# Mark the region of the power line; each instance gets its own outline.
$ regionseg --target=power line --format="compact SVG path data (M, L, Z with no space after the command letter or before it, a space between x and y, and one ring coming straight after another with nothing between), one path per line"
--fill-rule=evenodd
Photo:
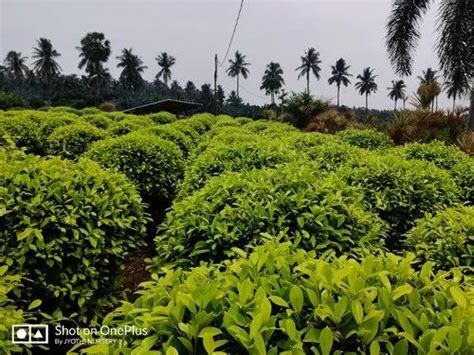
M244 0L241 0L241 2L240 6L236 20L232 34L223 59L220 64L221 67L224 63L227 57L231 47L236 31L241 14L244 2Z

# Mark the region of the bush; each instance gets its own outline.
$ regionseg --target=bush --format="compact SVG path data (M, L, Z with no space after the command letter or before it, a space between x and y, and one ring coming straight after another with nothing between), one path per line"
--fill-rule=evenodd
M186 158L192 149L193 145L192 140L189 138L182 132L170 125L164 124L165 125L152 126L143 130L143 133L147 132L161 138L165 139L174 143L179 147L185 158Z
M33 283L25 283L19 299L28 300L41 298L44 302L42 310L53 310L60 306L64 314L78 313L82 315L89 314L100 301L110 293L114 280L123 268L124 259L130 250L140 245L145 224L145 220L140 199L134 188L122 175L104 171L95 163L88 161L75 163L57 158L46 160L31 156L23 159L0 161L0 259L0 263L9 265L13 273L21 273Z
M145 117L149 118L156 124L163 124L175 122L177 119L176 115L169 112L163 111L162 112L154 113L146 115Z
M349 119L335 110L328 110L319 114L313 119L309 123L305 128L305 131L312 132L330 133L332 134L344 130L350 126L351 122Z
M406 245L411 249L424 261L433 261L438 268L448 270L453 267L463 266L474 267L474 207L462 207L457 207L449 208L434 215L428 214L422 219L418 220L414 228L407 233L407 238Z
M16 107L21 107L25 106L25 101L19 96L13 93L3 92L5 91L0 91L0 109L5 110Z
M96 143L91 146L86 156L99 163L104 167L114 169L123 173L136 185L141 195L146 202L154 206L166 205L174 196L178 182L182 178L184 167L184 161L182 153L174 143L149 134L132 133L118 138L110 138Z
M81 109L80 112L81 115L92 114L101 114L103 111L96 107L88 107Z
M41 151L39 139L39 133L38 126L31 119L24 117L6 116L8 117L0 117L0 132L3 132L3 135L8 134L11 139L15 144L19 148L25 148L27 152L32 153L38 153Z
M185 120L180 120L174 123L171 123L170 126L180 131L186 135L193 143L193 145L196 145L201 138L201 134L194 128L190 125L189 126L188 120L184 119Z
M85 152L92 143L104 139L108 136L107 132L91 125L82 123L80 124L74 124L56 128L47 139L47 154L56 155L72 160L76 159Z
M200 114L195 114L191 116L189 120L192 121L197 121L201 123L205 126L207 132L217 121L217 117L210 113L198 113Z
M116 111L116 108L114 103L110 101L105 101L98 106L99 110L106 112L111 112Z
M294 92L287 101L284 109L289 115L284 117L290 118L290 123L298 128L303 129L317 116L322 113L328 110L329 103L324 101L315 99L312 95L306 92L295 94Z
M383 234L383 224L377 216L366 211L361 206L362 195L353 188L345 186L343 182L337 179L318 180L312 167L301 168L295 164L274 170L270 169L241 174L230 174L212 180L201 190L180 202L175 202L156 240L158 256L173 260L178 259L196 264L199 260L214 261L222 260L233 247L245 248L250 242L258 243L260 233L276 234L283 230L296 243L309 250L345 252L357 247L379 247Z
M315 162L319 164L320 169L328 172L335 171L342 167L345 164L350 162L363 160L367 157L372 155L371 153L363 149L343 143L329 143L327 144L305 148L304 154L307 158L307 159Z
M254 121L245 125L245 128L250 131L257 133L276 137L280 136L285 137L289 134L294 133L299 131L297 129L287 124L278 122L272 122L264 120L257 120L259 121Z
M252 118L244 117L237 117L236 116L235 121L242 125L246 125L245 124L253 122L253 119Z
M465 161L459 162L452 167L449 172L457 185L461 191L462 198L462 202L468 205L474 205L474 160L470 159Z
M135 117L128 117L117 122L113 124L108 128L108 132L113 136L116 137L120 136L125 135L133 131L136 131L144 127L148 127L153 125L153 121L149 118L145 116L139 118Z
M357 129L347 129L337 133L337 137L344 142L357 147L369 149L382 148L388 147L394 144L393 143L390 138L385 135L384 133L370 129L359 130Z
M429 142L437 138L443 123L443 112L430 112L426 110L418 110L412 111L404 110L395 113L395 116L387 126L386 131L388 135L396 144L403 144L409 142Z
M469 354L474 346L474 295L472 287L465 286L463 276L457 271L433 274L429 263L419 271L412 267L413 255L403 258L393 255L370 255L359 261L345 257L332 260L316 259L313 252L293 251L290 244L277 245L269 244L259 247L250 256L225 264L226 268L202 265L189 271L166 269L162 271L162 277L155 276L153 280L144 284L144 289L135 303L125 302L106 317L103 324L116 328L132 327L149 330L147 337L121 336L116 343L95 346L90 352L111 353L145 353L153 351L172 354L230 353L235 354L341 354L345 353L384 354L448 353Z
M279 142L275 141L270 141L257 137L252 141L244 141L240 143L232 144L217 142L209 145L205 151L194 159L192 163L187 169L180 195L192 193L204 186L209 179L214 176L218 176L225 172L238 172L267 167L275 167L279 164L292 161L296 159L298 155Z
M414 143L406 144L400 148L396 152L406 159L417 159L432 162L440 168L446 169L450 169L459 162L465 162L470 158L455 146L448 146L441 142L435 141L436 142L422 144L420 143Z
M391 247L398 248L400 244L400 236L411 228L415 220L421 217L426 213L443 209L447 206L459 201L460 192L450 177L448 173L430 163L418 161L407 161L395 156L387 156L383 157L373 156L367 156L363 159L354 160L347 166L339 170L338 174L348 183L355 186L359 186L364 190L366 201L379 216L390 224L392 234Z
M85 115L81 116L82 119L88 123L98 128L102 129L106 129L115 122L110 118L105 115L101 114L95 114L93 115Z
M456 142L461 150L472 157L474 157L474 131L469 131L471 132L465 132L464 134L460 135Z
M338 143L338 140L333 135L318 133L301 133L299 132L288 136L286 139L290 147L300 152L300 151L307 152L312 150L312 148L324 146L330 144Z

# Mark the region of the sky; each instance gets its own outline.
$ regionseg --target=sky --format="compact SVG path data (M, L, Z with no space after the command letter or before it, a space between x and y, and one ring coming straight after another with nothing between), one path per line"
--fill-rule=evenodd
M241 0L16 0L0 0L0 55L3 59L8 51L15 50L31 58L32 48L40 37L47 37L62 55L58 60L65 73L84 74L77 66L79 61L77 47L82 37L88 32L102 31L111 42L112 53L107 64L113 76L117 78L121 70L116 68L117 58L123 48L132 48L143 60L148 67L144 74L145 79L152 80L159 70L155 58L164 50L176 58L172 79L184 86L189 79L197 85L213 82L214 58L215 53L223 62ZM297 80L296 67L300 65L300 56L311 46L319 52L322 62L321 80L311 77L310 88L315 97L336 101L336 87L328 84L332 65L342 56L350 66L353 82L366 66L376 68L378 91L369 98L369 107L381 109L394 107L387 95L392 80L398 79L390 65L385 46L385 28L392 0L358 1L354 0L245 0L241 16L230 52L218 72L218 83L223 86L227 94L236 88L235 79L227 76L225 72L229 60L236 50L240 50L251 64L249 78L241 81L240 95L246 102L260 104L269 102L270 98L260 91L261 78L267 64L271 61L279 62L284 69L285 91L302 91L306 84L304 79ZM415 55L414 76L405 80L409 97L416 91L418 84L417 76L428 67L438 68L438 62L435 50L437 35L435 31L438 0L423 19L420 28L422 36ZM352 86L341 88L341 103L350 106L365 106L365 101ZM451 107L451 101L442 93L439 101L440 107ZM467 98L462 103L467 105Z

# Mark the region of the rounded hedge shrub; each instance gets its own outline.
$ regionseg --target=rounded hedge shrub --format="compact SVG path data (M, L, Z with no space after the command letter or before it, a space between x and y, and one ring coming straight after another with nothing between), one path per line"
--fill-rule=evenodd
M214 353L249 354L404 354L431 353L470 354L474 346L474 289L467 285L459 271L433 273L428 264L419 271L411 266L414 255L402 258L393 254L367 256L360 261L346 257L330 260L315 257L314 253L296 250L286 243L281 245L268 244L259 247L248 256L226 263L225 267L201 265L189 271L178 269L164 269L160 278L156 274L152 281L145 283L139 298L132 303L126 301L105 318L104 325L115 328L134 327L140 329L146 328L150 331L143 337L128 335L118 337L117 342L93 347L90 352L111 353L145 353L153 351L172 354L210 354Z
M334 135L320 133L318 132L302 133L298 132L290 135L285 139L288 143L290 147L298 151L307 152L312 150L312 148L317 147L323 146L328 144L332 144L339 143Z
M217 119L213 114L207 113L198 113L200 114L195 114L190 117L191 122L192 121L197 121L205 125L206 131L208 130L216 123Z
M213 127L217 129L219 128L231 126L236 127L240 127L241 125L241 123L237 121L235 120L237 119L232 118L228 117L230 118L222 118L217 121L214 125Z
M383 157L368 155L364 159L354 160L345 167L337 172L348 184L361 187L366 197L365 201L369 204L372 210L378 213L380 217L390 224L392 234L391 246L397 248L400 242L399 237L411 228L415 220L421 217L426 213L440 210L459 201L460 192L448 173L430 163L418 161L407 161L395 156L388 155Z
M237 117L236 116L235 121L242 125L244 125L248 123L250 123L254 121L252 118L244 117Z
M258 243L259 233L267 233L276 234L283 230L296 243L307 249L314 249L320 251L334 250L341 253L356 247L380 247L384 234L384 225L376 215L366 211L361 205L362 195L355 189L347 186L339 179L317 179L313 166L301 167L297 164L292 164L280 168L255 171L245 174L232 174L213 179L201 190L181 201L174 203L156 239L158 256L171 260L182 259L182 261L196 263L200 260L221 261L233 247L245 248L249 243Z
M356 146L362 148L371 149L388 147L393 145L393 141L384 133L371 129L347 129L342 131L337 132L336 135L340 140L351 145Z
M128 133L139 130L145 127L149 127L149 126L153 125L153 121L149 118L145 116L141 117L128 117L117 122L109 126L108 131L111 135L116 137L128 134Z
M454 146L448 146L441 142L436 141L429 143L422 144L420 143L412 143L406 144L400 148L396 152L406 159L416 159L428 161L433 163L440 168L451 170L457 163L470 160L469 156L461 151L460 149Z
M275 167L280 164L293 161L298 158L297 154L277 141L269 141L265 139L256 137L254 140L231 144L216 142L208 146L204 152L196 157L188 168L181 188L180 195L185 194L190 194L204 186L209 179L214 176L218 176L225 172L238 172L267 167Z
M156 124L163 124L175 122L177 119L176 115L169 112L163 111L156 113L149 114L145 116L149 118Z
M0 132L6 132L18 148L25 148L27 152L32 153L38 153L41 151L39 139L39 130L37 124L30 119L25 117L6 116L0 118Z
M87 150L90 145L95 142L104 139L108 136L107 132L89 124L74 124L56 128L47 139L47 146L46 150L48 154L61 156L61 157L69 159L76 159Z
M285 137L292 133L300 132L293 126L289 125L285 123L276 122L264 120L258 120L250 123L245 124L245 128L253 132L274 137Z
M193 143L195 146L201 138L201 134L194 128L189 124L188 120L184 119L170 124L172 127L180 131L186 135Z
M193 146L192 140L189 138L182 132L170 125L167 124L163 125L158 125L149 127L143 130L143 134L145 131L149 133L159 137L170 141L176 144L180 149L184 157L187 157L191 150L192 150Z
M19 160L0 161L0 248L0 263L9 265L13 273L20 273L33 282L24 283L20 299L27 300L42 298L45 311L53 310L60 306L63 314L78 313L82 315L91 312L100 300L109 295L114 280L123 268L124 259L129 251L142 244L142 236L145 230L145 219L140 198L135 189L123 175L105 171L97 164L90 161L82 161L75 163L57 158L47 160L30 156Z
M448 270L453 267L462 266L474 267L474 207L469 207L461 206L449 208L434 215L429 214L423 218L417 221L415 227L408 232L406 242L407 246L415 252L423 261L433 261L437 267Z
M166 205L174 196L178 182L182 177L184 169L184 160L180 149L173 143L150 134L134 133L116 138L110 138L93 144L85 155L105 167L116 170L126 175L131 181L135 183L141 195L146 202L154 206Z
M80 110L80 114L82 115L99 114L103 112L103 111L96 107L87 107Z
M474 205L474 159L469 159L464 161L459 162L452 167L449 172L455 182L461 191L462 198L462 202L468 205Z
M105 115L101 114L95 114L93 115L85 115L81 116L81 119L94 126L101 129L108 129L109 126L113 124L114 121L110 118Z
M214 126L206 135L200 142L193 152L196 156L206 150L210 146L215 144L219 144L223 143L228 145L237 144L244 142L253 142L259 139L258 135L239 126L239 127L232 126L216 127Z

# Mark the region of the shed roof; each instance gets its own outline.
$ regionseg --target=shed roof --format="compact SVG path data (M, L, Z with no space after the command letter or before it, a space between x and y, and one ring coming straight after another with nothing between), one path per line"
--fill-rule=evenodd
M171 99L166 99L143 105L128 109L123 111L124 113L143 114L154 113L162 111L167 111L176 114L181 114L199 110L202 106L202 104L198 103L179 100Z

